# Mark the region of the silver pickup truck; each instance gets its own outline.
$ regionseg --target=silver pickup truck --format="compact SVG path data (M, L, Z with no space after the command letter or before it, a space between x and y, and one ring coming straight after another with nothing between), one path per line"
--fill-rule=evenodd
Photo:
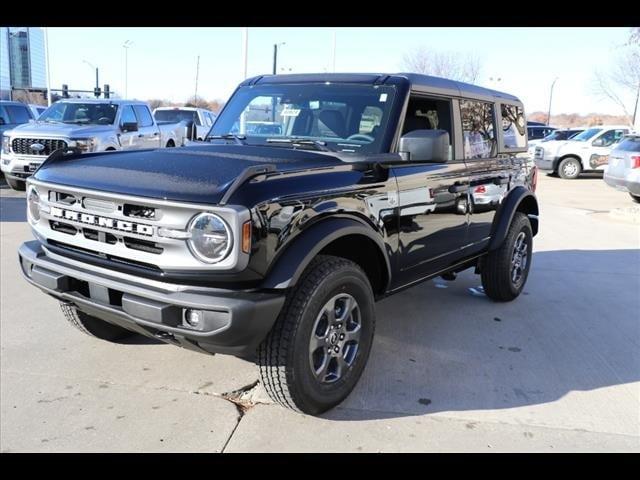
M0 167L10 187L16 190L25 190L25 181L53 151L63 148L75 148L84 153L182 146L185 142L186 124L182 122L158 124L152 115L148 105L143 102L123 100L75 99L65 99L55 103L42 114L37 121L24 124L3 133Z

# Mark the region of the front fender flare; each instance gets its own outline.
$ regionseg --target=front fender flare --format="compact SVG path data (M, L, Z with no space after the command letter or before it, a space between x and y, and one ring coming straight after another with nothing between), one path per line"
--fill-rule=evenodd
M261 287L267 289L284 289L295 285L310 262L330 243L342 237L349 235L362 235L373 241L377 246L385 261L387 274L387 279L391 279L391 265L382 238L370 227L355 219L343 218L333 218L331 219L321 220L306 229L297 236L273 262Z
M497 212L492 229L491 238L488 250L491 251L500 247L505 239L514 216L517 211L522 211L529 216L534 237L538 231L538 216L539 212L538 203L535 194L523 186L518 186L512 190L503 202Z

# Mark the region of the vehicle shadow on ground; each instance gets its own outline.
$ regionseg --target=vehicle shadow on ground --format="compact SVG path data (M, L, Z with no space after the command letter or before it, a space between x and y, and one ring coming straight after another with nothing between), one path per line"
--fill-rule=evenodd
M322 416L334 420L363 420L427 414L436 412L504 409L553 402L573 391L585 391L640 381L640 323L637 318L640 307L640 249L590 251L570 250L535 253L529 279L522 295L511 303L494 303L477 290L481 279L468 270L451 283L436 278L378 303L376 336L372 352L363 376L351 395L337 408Z
M15 197L0 197L0 222L27 222L26 213L26 202L25 198Z

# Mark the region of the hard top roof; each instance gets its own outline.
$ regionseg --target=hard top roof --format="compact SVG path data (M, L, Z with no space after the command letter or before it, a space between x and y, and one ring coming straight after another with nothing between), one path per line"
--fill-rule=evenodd
M466 83L433 76L411 73L394 73L390 74L374 73L313 73L309 74L292 74L256 76L245 80L241 85L298 83L317 83L321 82L342 83L350 83L378 85L391 84L393 80L404 79L408 80L414 89L427 91L431 90L455 96L486 98L492 98L498 100L506 100L521 103L518 98L510 94Z
M101 104L109 103L115 105L130 104L134 104L147 105L147 102L143 101L134 100L114 99L78 98L63 98L55 102L76 103Z

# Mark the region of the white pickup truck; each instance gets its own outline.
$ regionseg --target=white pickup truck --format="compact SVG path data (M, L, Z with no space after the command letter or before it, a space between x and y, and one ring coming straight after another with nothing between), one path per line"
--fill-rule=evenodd
M23 124L3 133L0 167L10 187L16 190L25 190L25 181L53 151L63 148L75 148L84 153L183 146L185 141L186 124L182 122L157 124L148 106L145 102L122 100L80 99L65 99L55 103L50 107L34 122Z
M632 132L632 127L623 125L604 125L589 128L568 140L562 141L553 141L541 142L535 149L534 162L539 169L551 173L557 173L562 179L576 179L582 171L603 171L608 162L608 156L613 146L625 135Z

